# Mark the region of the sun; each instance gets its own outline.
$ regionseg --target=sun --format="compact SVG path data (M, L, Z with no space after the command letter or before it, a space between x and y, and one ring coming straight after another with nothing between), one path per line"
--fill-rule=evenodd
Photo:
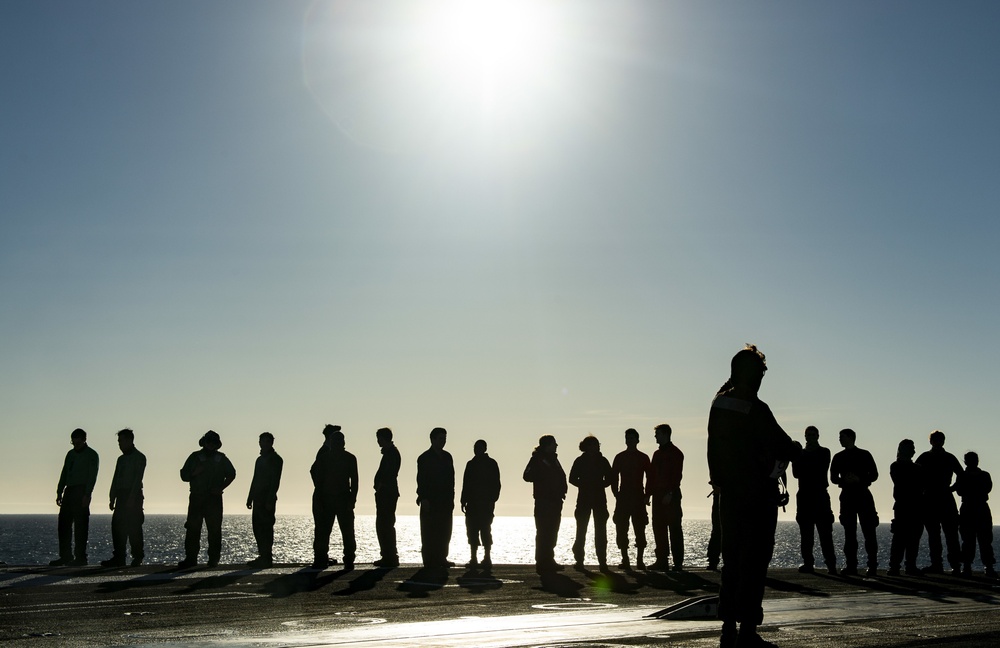
M573 6L561 0L338 0L314 5L305 20L303 62L307 86L342 131L358 142L381 148L401 150L442 145L446 140L466 144L475 141L514 141L513 133L542 132L566 112L565 97L575 96L567 81L574 78L573 36L567 8Z
M455 87L495 95L521 94L531 90L550 68L558 39L558 26L547 9L548 3L532 0L443 0L427 7L423 27L429 71L450 74Z

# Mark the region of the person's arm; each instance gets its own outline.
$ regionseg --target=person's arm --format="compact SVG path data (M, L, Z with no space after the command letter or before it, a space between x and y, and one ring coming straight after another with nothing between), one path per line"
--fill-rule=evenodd
M90 460L87 465L88 474L87 472L86 495L86 501L90 501L94 489L96 485L99 469L99 455L92 448L88 448L90 451Z
M359 488L358 484L359 480L358 466L356 457L354 455L350 455L350 482L349 486L352 504L356 503L357 495Z
M224 466L223 481L220 488L220 492L224 491L229 485L235 481L236 475L236 471L234 466L227 456L224 459Z

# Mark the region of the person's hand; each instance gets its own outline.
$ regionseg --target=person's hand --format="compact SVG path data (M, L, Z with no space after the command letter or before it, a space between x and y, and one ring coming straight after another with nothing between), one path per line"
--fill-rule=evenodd
M113 511L115 510L115 505L116 503L114 499L110 499L112 500L109 500L109 509Z
M421 498L418 496L416 499L416 503L419 507L421 503Z
M466 509L467 505L465 502L462 502L461 505L461 511L464 513L466 513Z
M246 508L252 510L253 506L252 500L250 499L249 498L246 502Z
M56 502L57 506L57 507L61 507L62 503L62 498L61 494L57 494Z

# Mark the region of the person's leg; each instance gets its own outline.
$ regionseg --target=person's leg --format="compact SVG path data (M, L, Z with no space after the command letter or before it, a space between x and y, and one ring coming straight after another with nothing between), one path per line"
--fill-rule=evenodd
M64 496L58 515L57 526L59 549L59 559L64 562L70 562L74 558L72 545L73 531L73 515L70 504Z
M349 568L353 567L356 557L355 513L353 508L349 504L345 504L339 507L337 514L337 519L342 537L342 541L344 553L343 558L345 567Z
M211 566L217 565L221 557L222 535L223 505L223 499L221 494L217 495L212 495L207 502L205 513L205 522L207 534L208 546L208 564Z
M396 508L398 501L398 495L376 495L376 530L382 559L392 562L398 561L395 526L396 516Z
M932 501L928 501L924 512L925 516L924 524L928 535L928 541L930 564L929 570L933 571L940 571L943 569L941 529L941 525L940 514L936 506Z
M326 567L329 563L329 542L334 520L332 512L328 503L324 501L319 497L313 496L314 538L313 546L314 554L314 565L318 567Z
M842 492L841 502L840 521L844 529L845 534L844 543L845 567L847 571L856 571L858 563L857 515L856 507L850 496L845 497Z
M572 548L575 561L578 566L584 563L586 537L591 513L591 508L578 502L574 512L574 516L576 521L576 532L575 541Z
M115 509L112 514L111 527L112 544L113 552L111 558L108 562L118 564L124 564L126 557L126 546L129 530L126 526L128 522L124 506L119 501Z
M653 538L655 546L654 550L656 566L660 568L666 568L669 562L670 550L670 545L668 528L666 507L662 502L660 497L654 496L651 504Z
M684 544L682 522L683 517L680 500L677 500L671 504L670 516L668 525L674 569L678 570L682 567L684 559Z
M609 513L606 504L597 504L593 510L595 529L595 552L597 556L599 565L606 568L607 562L607 524L609 517Z
M950 493L945 503L944 509L941 521L947 549L947 555L948 561L953 570L961 568L962 556L962 546L959 538L958 523L958 511L953 498Z
M189 500L189 505L187 518L185 524L186 531L185 538L185 551L186 557L184 562L196 564L200 553L200 547L201 531L204 518L204 502L202 497L191 493Z
M136 506L132 511L130 518L128 539L131 547L133 562L136 565L141 563L145 556L144 549L144 536L143 532L144 518L144 512L142 504L142 499L140 498Z

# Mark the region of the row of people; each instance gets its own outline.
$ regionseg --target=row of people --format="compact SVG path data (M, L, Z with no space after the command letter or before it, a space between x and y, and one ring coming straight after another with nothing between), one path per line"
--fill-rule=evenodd
M676 570L683 564L680 485L684 454L671 443L671 426L664 424L654 428L659 448L651 458L637 449L640 434L632 428L625 432L626 450L616 456L612 465L600 452L600 441L590 435L579 444L582 452L570 471L569 482L579 489L576 513L578 527L573 552L578 564L582 564L589 517L594 517L596 549L601 566L606 566L608 512L605 491L609 486L617 502L614 517L623 567L629 566L628 527L634 529L638 566L642 569L650 502L658 558L650 568L666 568L672 551ZM354 530L354 511L358 490L357 458L347 450L341 426L327 425L323 431L325 440L310 469L314 489L312 507L315 524L313 567L324 568L330 564L329 541L334 523L338 523L342 537L344 566L353 566L357 548ZM179 473L190 488L182 568L197 565L203 527L207 532L209 565L217 564L221 554L222 494L236 478L236 468L221 450L221 437L211 429L199 439L200 450L190 454ZM429 566L447 566L455 491L453 458L445 449L447 431L436 427L430 434L430 448L417 459L417 503L419 507L423 563ZM52 565L87 565L87 544L91 496L97 479L100 458L87 444L85 430L77 429L71 433L72 450L67 453L57 488L59 555ZM120 451L109 494L112 523L113 554L102 566L125 566L130 546L133 567L144 561L142 484L147 458L136 448L134 431L125 428L117 433ZM478 547L484 548L483 567L491 566L492 522L501 487L499 466L487 453L487 442L478 440L465 470L460 501L466 520L471 565L478 565ZM245 506L252 511L252 526L259 554L250 564L265 567L273 563L275 512L284 461L274 449L274 436L266 431L259 436L259 453ZM395 511L400 494L397 480L401 460L388 427L375 432L382 456L374 478L377 536L381 554L377 566L397 566ZM554 547L567 481L556 456L554 437L544 437L523 476L534 483L535 499L555 513L555 530L549 531L550 516L543 515L539 528L539 547ZM549 481L544 475L551 467L555 478Z
M915 459L916 451L913 440L905 439L899 442L896 460L890 467L894 498L889 575L899 575L905 561L905 574L944 573L942 532L947 549L946 558L953 574L971 575L977 542L987 576L995 578L991 512L987 501L993 485L990 474L980 468L978 454L970 451L964 455L964 469L956 457L944 449L946 435L935 430L929 437L930 449ZM845 532L844 548L845 566L841 574L858 575L858 548L857 530L860 525L867 556L867 575L875 576L878 566L878 543L876 534L879 518L869 486L879 477L876 463L870 452L856 446L856 432L850 429L840 430L839 439L843 449L831 458L830 450L819 445L819 431L814 425L805 429L806 445L792 464L792 474L798 481L796 519L801 531L802 572L814 572L814 530L819 536L822 555L830 574L838 573L832 537L833 512L828 489L830 481L840 487L840 520ZM931 564L922 569L917 566L918 547L925 528L928 535ZM961 510L957 507L953 492L962 498Z

